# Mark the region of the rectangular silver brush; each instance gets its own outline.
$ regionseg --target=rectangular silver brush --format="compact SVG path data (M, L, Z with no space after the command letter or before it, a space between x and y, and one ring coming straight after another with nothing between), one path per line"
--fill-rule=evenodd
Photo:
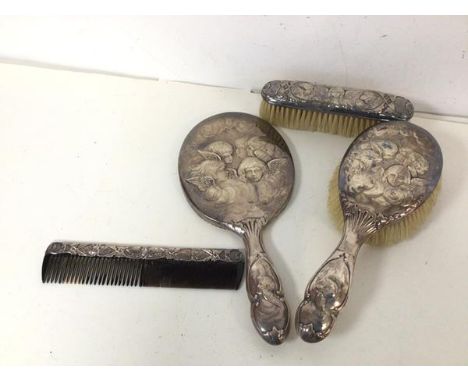
M243 275L244 265L244 257L242 251L235 249L203 249L168 247L136 246L74 242L54 242L48 246L43 262L42 271L42 283L66 283L131 286L174 287L224 289L238 289Z

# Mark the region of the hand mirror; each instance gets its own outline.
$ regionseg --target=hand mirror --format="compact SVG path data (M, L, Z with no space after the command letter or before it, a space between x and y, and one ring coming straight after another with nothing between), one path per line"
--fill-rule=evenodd
M249 114L231 112L216 115L204 120L192 129L186 138L181 148L179 158L179 177L185 193L190 203L200 216L211 223L225 229L232 230L243 238L246 249L246 280L247 292L251 305L251 317L256 329L263 339L272 344L281 344L287 335L289 327L289 314L280 281L264 249L261 236L262 229L277 215L284 209L290 197L294 181L294 167L290 152L285 142L277 131L267 122Z

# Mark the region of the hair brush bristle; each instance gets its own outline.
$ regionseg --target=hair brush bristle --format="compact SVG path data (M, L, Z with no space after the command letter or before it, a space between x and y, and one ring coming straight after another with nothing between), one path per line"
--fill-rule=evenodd
M408 215L404 218L393 223L388 224L369 237L366 243L375 246L384 246L394 244L410 237L417 232L421 225L425 222L437 200L441 187L441 181L439 181L436 187L427 200L413 212ZM339 230L343 230L344 219L339 197L338 179L339 165L335 170L329 184L328 205L328 209L334 224Z
M265 120L276 126L294 129L313 131L341 135L347 137L355 137L368 128L375 125L381 121L370 119L344 115L345 114L326 113L273 105L262 100L260 110L260 117Z

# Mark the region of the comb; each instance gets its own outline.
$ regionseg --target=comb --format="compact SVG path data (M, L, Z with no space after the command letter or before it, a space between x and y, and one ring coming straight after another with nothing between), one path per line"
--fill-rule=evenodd
M244 257L242 251L235 249L203 249L168 247L134 246L107 244L72 242L54 242L48 246L44 258L42 268L42 283L62 283L154 287L174 287L197 288L230 289L238 289L243 275L244 263Z

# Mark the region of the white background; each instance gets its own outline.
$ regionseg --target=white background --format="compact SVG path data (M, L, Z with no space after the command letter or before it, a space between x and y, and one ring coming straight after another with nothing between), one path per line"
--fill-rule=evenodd
M195 124L212 114L232 110L257 114L261 96L247 91L33 68L15 65L0 65L0 249L0 364L143 365L164 364L303 365L349 365L466 364L468 351L468 290L466 240L468 169L468 129L462 119L432 119L420 114L412 121L428 129L439 142L444 155L443 185L440 198L427 223L414 238L387 248L362 247L349 300L330 337L320 344L303 343L292 330L287 342L275 348L260 340L251 323L245 285L238 291L194 290L41 284L40 273L44 251L51 241L68 240L201 247L241 247L243 240L200 219L186 202L178 180L177 159L182 140ZM326 206L329 178L352 139L332 135L280 129L291 149L296 169L296 182L292 198L286 210L265 230L265 246L280 275L292 314L302 297L306 283L339 241L340 235L329 219Z
M380 90L405 96L413 101L417 111L449 115L468 116L468 16L241 16L209 17L159 16L152 17L0 17L0 60L7 62L29 62L147 77L259 90L265 82L274 79L291 79L315 81L328 84Z
M419 111L467 116L468 60L468 17L277 16L193 17L152 17L0 17L0 61L13 63L201 83L241 89L217 88L5 65L0 65L0 249L0 302L0 362L4 364L257 364L268 365L467 364L468 345L467 260L464 238L466 234L468 129L466 119L433 117L419 113L413 120L436 136L444 153L443 190L427 225L412 239L384 249L362 247L350 299L331 336L321 344L309 345L298 339L293 329L287 342L278 348L266 345L251 326L244 284L238 292L40 284L40 271L44 249L53 240L70 240L206 247L241 247L242 240L201 220L186 204L177 176L177 154L184 136L195 123L212 114L229 110L257 113L260 96L251 93L271 79L302 79L337 85L373 88L410 97ZM340 238L329 219L325 205L329 177L351 140L341 137L287 130L281 130L294 155L297 182L289 207L265 231L265 244L281 277L292 313L301 299L306 283Z

